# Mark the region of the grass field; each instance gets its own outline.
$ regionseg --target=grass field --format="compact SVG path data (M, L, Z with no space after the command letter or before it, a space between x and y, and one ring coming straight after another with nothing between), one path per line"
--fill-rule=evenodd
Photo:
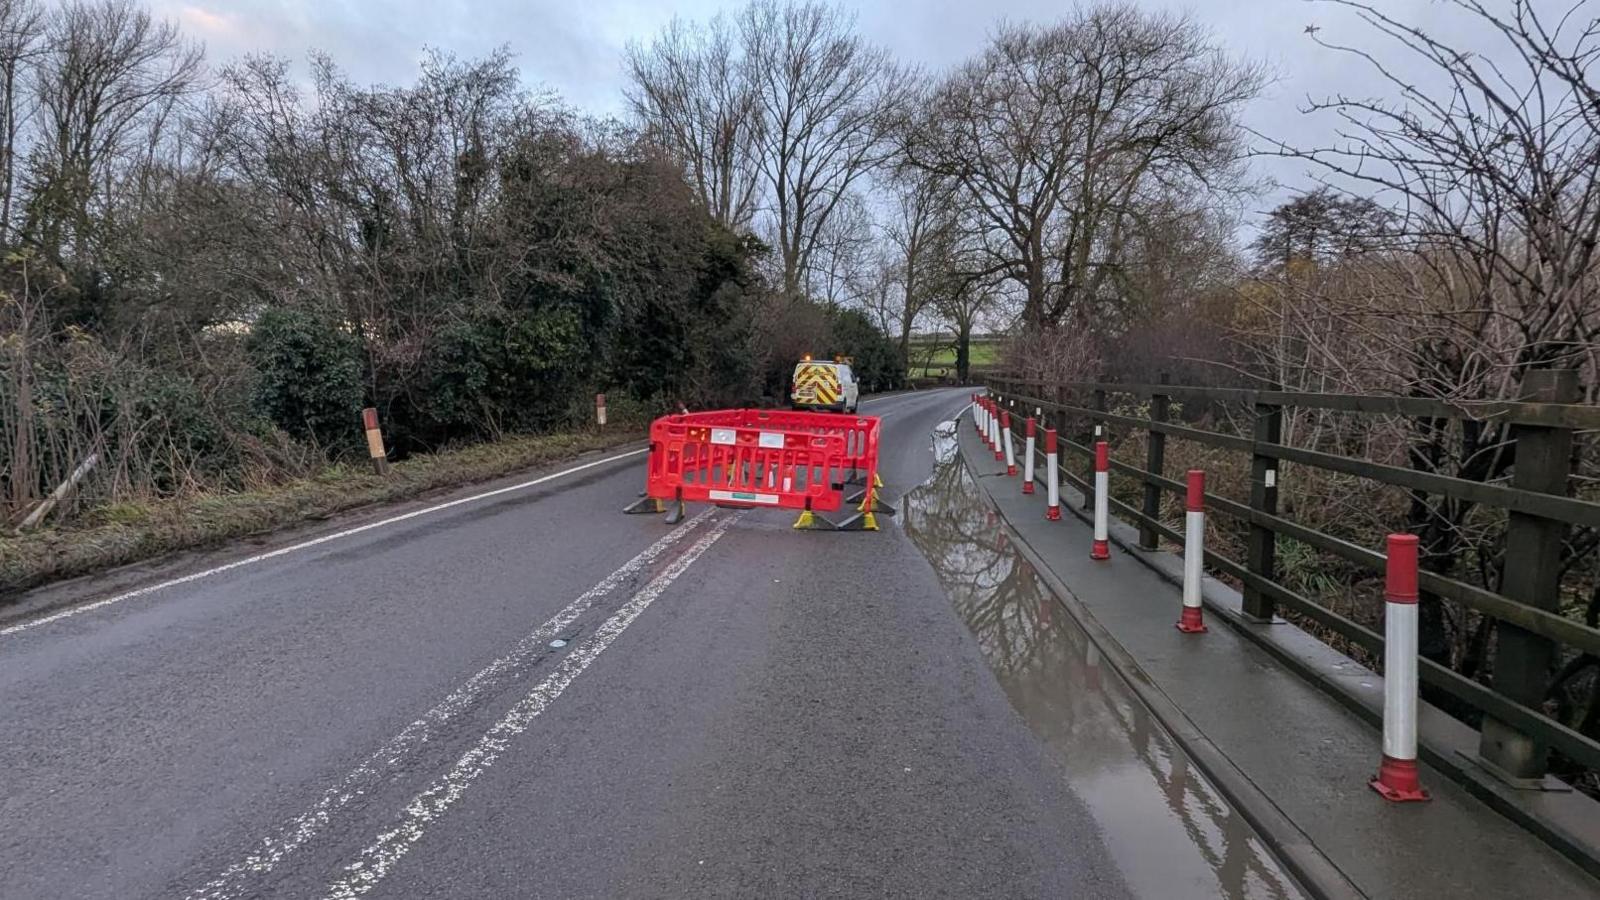
M926 343L913 342L910 348L911 365L909 375L914 378L935 378L943 374L954 374L956 356L954 347L948 344L941 347L929 357ZM992 366L998 362L1002 343L996 340L973 341L970 347L970 365L977 367Z

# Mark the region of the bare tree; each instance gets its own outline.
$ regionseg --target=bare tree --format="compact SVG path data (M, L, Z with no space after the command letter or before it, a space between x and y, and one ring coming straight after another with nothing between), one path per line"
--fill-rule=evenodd
M760 164L769 190L770 228L778 253L783 291L794 296L806 287L814 256L829 233L830 222L859 180L881 163L888 150L885 137L904 97L907 78L883 48L870 45L852 31L853 18L841 9L819 4L758 0L745 9L739 21L746 62L750 66L762 120Z
M932 302L933 274L944 261L935 257L949 254L953 248L955 223L954 196L949 184L939 176L906 166L896 179L891 218L885 231L886 242L892 248L901 302L895 316L902 363L909 367L910 339L917 318Z
M32 112L32 101L23 94L23 74L41 51L40 40L44 25L43 12L34 0L0 0L0 244L9 244L12 236L11 220L16 190L18 140L24 125Z
M1312 33L1319 46L1356 57L1395 89L1399 101L1335 95L1309 104L1305 112L1331 116L1339 123L1340 143L1304 148L1273 140L1272 152L1309 162L1337 189L1374 196L1395 209L1395 235L1413 249L1425 269L1416 282L1419 303L1450 324L1456 338L1404 356L1416 365L1417 390L1461 398L1465 390L1509 397L1523 370L1594 363L1600 332L1600 306L1591 299L1600 233L1600 88L1591 71L1600 50L1600 27L1588 0L1542 15L1529 0L1514 0L1493 10L1476 0L1447 0L1447 4L1497 34L1510 64L1502 65L1488 55L1447 45L1429 33L1358 0L1318 0L1351 10L1410 60L1431 67L1444 89L1399 73L1378 51L1331 43Z
M975 215L981 275L1008 278L1025 294L1023 320L1031 328L1054 328L1081 306L1117 302L1116 281L1131 233L1150 199L1181 194L1225 194L1238 186L1241 143L1236 118L1241 105L1258 94L1264 80L1260 69L1229 59L1194 21L1120 4L1085 8L1052 27L1004 26L986 51L938 85L907 132L904 148L910 164L950 180Z
M676 19L647 47L631 43L625 54L631 84L625 92L631 107L655 141L670 149L682 162L699 199L715 220L733 229L748 227L756 208L760 175L758 148L763 126L752 72L743 55L738 33L725 17L717 15L704 28Z
M806 296L840 308L870 306L874 278L878 274L875 250L876 226L863 196L853 191L838 205L816 237L803 283Z
M968 383L971 375L971 341L978 328L1003 305L1006 290L1013 285L1002 277L985 276L980 273L982 252L974 239L961 240L960 235L972 231L970 223L951 230L952 240L941 245L938 253L931 254L926 261L923 277L932 310L952 329L955 352L956 374L959 382Z
M47 252L59 256L69 235L75 251L82 251L93 229L95 203L108 204L115 185L118 165L168 117L175 103L196 89L201 67L202 49L183 40L175 25L154 20L149 12L131 0L74 0L51 17L36 70L36 89L42 115L41 131L32 165L37 182L29 215L34 237Z
M1519 0L1497 4L1452 0L1439 4L1492 39L1492 45L1470 49L1446 44L1431 31L1359 0L1317 0L1364 21L1375 37L1371 46L1336 45L1309 28L1316 44L1359 61L1391 88L1391 99L1336 95L1309 103L1305 112L1333 120L1340 139L1320 147L1268 140L1269 152L1309 163L1334 194L1392 209L1376 252L1334 261L1303 261L1264 281L1256 346L1270 372L1312 389L1381 391L1454 400L1517 397L1528 372L1546 368L1576 368L1589 401L1600 397L1600 303L1595 300L1600 271L1600 90L1592 71L1600 50L1600 23L1591 0L1552 5ZM1506 556L1505 530L1472 503L1415 492L1409 497L1408 524L1422 538L1425 568L1475 577L1497 588ZM1502 480L1515 464L1517 432L1502 423L1422 418L1397 423L1394 442L1412 467L1474 481ZM1421 647L1423 654L1473 676L1493 667L1496 621L1425 593L1422 608ZM1561 569L1570 572L1597 538L1581 529L1568 540Z

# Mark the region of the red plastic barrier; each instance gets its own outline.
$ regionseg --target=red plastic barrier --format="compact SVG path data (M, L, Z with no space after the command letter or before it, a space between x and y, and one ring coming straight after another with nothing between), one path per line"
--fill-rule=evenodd
M646 490L648 498L711 503L742 508L765 507L835 511L844 505L844 482L852 475L864 476L866 485L876 485L879 424L877 417L833 413L748 409L668 415L652 423Z

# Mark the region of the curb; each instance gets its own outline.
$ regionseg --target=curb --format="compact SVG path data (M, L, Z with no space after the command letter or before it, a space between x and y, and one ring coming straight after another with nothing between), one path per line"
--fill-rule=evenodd
M1318 900L1368 900L1364 893L1290 820L1286 814L1217 747L1147 675L1126 648L1099 623L1065 583L1060 580L1030 543L1016 530L994 500L990 489L963 449L960 453L963 463L976 478L1017 547L1068 614L1073 618L1120 677L1231 805L1237 809L1296 881Z

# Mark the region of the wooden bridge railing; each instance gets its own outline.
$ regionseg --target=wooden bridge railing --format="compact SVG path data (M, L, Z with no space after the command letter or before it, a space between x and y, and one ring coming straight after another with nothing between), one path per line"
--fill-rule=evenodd
M1110 498L1113 508L1139 525L1141 546L1153 550L1162 536L1181 545L1183 536L1160 519L1162 491L1182 496L1184 484L1164 474L1167 439L1189 441L1250 456L1250 490L1247 504L1208 493L1207 508L1247 525L1244 560L1206 551L1207 565L1242 584L1245 615L1265 622L1279 609L1293 610L1381 658L1382 634L1293 590L1280 581L1274 555L1281 535L1381 575L1386 561L1381 552L1279 515L1280 463L1290 462L1404 488L1415 497L1439 496L1507 511L1504 561L1496 591L1440 572L1422 572L1421 590L1495 619L1498 631L1492 679L1486 684L1432 660L1421 660L1421 682L1482 713L1480 758L1515 782L1543 777L1551 747L1588 769L1600 771L1600 742L1547 715L1541 708L1562 646L1600 659L1600 630L1561 614L1559 606L1563 541L1570 528L1600 530L1600 504L1568 496L1574 433L1600 431L1600 407L1577 404L1575 372L1535 372L1525 380L1526 400L1452 403L1425 398L1308 393L1102 382L1047 383L1002 373L987 373L989 389L1003 400L1043 410L1062 434L1061 445L1092 466L1092 440L1068 440L1070 420L1143 431L1147 434L1144 466L1113 459L1112 470L1142 483L1139 507ZM1511 425L1515 455L1509 484L1490 483L1284 444L1282 426L1286 412L1298 409L1456 421L1490 421ZM1169 422L1172 401L1224 404L1253 412L1249 437ZM1089 497L1093 476L1076 474L1064 459L1061 473ZM1110 403L1113 398L1131 398L1136 412L1148 401L1148 415L1134 415Z

